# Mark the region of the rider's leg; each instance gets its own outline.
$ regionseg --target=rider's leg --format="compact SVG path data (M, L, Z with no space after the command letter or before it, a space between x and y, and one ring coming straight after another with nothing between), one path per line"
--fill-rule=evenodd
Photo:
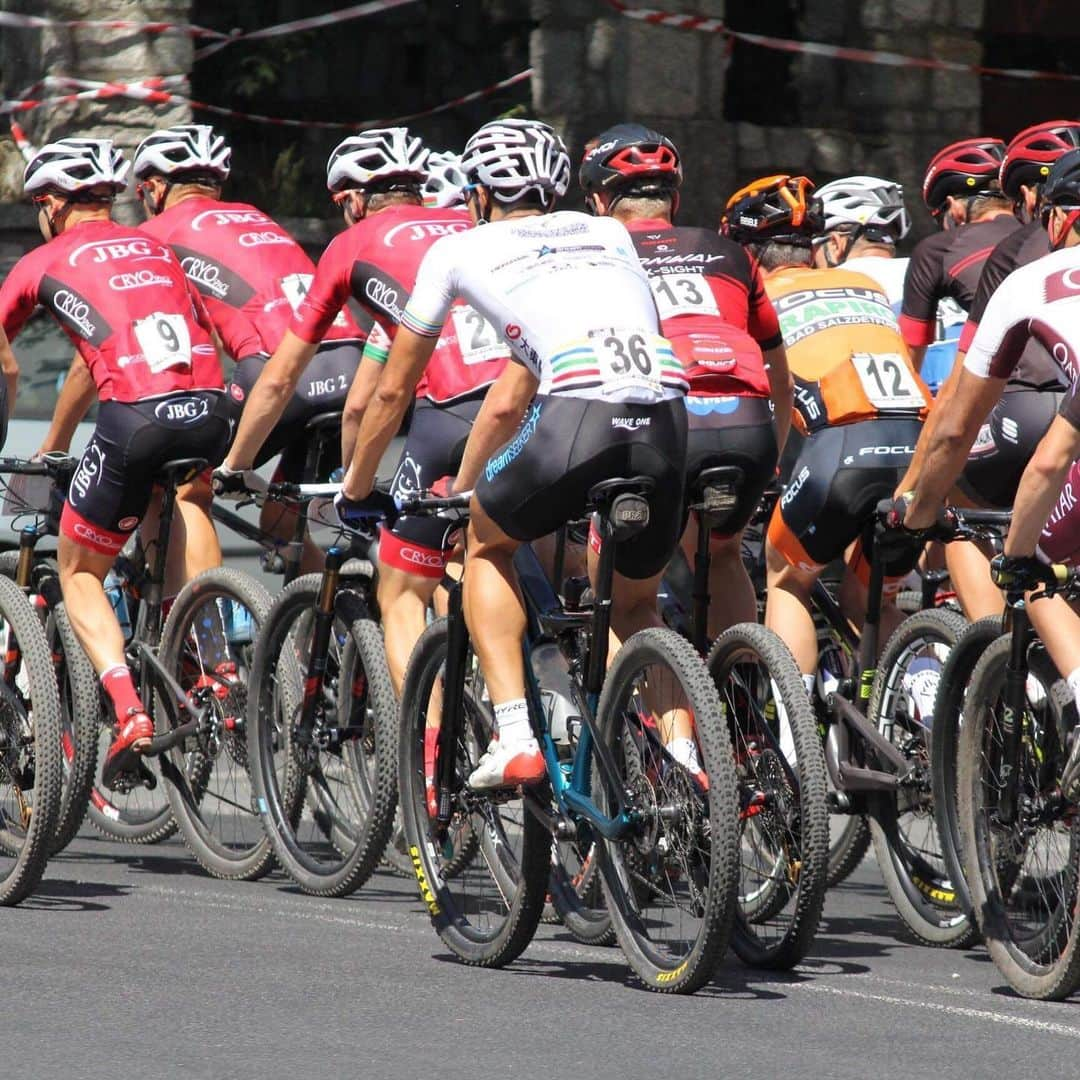
M791 565L780 551L766 539L767 596L765 614L765 625L776 633L787 645L803 675L814 675L818 658L818 642L812 614L811 591L821 572L821 568L804 569Z
M380 561L378 587L378 602L382 620L388 666L395 692L400 697L403 679L411 652L425 628L427 607L440 583L440 579L412 574Z
M282 545L291 543L295 535L298 512L295 504L268 500L264 504L260 513L260 528L269 534ZM320 572L323 568L325 561L324 552L314 542L305 525L302 545L300 569L301 574Z
M1004 609L1003 595L991 579L989 569L990 558L976 542L950 542L945 548L945 558L953 588L967 618L972 621L991 615L1000 616Z

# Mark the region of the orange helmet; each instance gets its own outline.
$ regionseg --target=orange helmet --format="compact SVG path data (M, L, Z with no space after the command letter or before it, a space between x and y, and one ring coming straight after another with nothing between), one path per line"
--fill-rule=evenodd
M730 197L721 220L721 232L740 243L776 240L809 247L814 235L824 230L824 219L820 200L811 195L815 185L807 177L778 174L753 181Z

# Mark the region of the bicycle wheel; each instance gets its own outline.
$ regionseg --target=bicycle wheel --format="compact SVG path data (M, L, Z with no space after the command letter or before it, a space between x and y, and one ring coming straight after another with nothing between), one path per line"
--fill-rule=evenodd
M576 840L553 841L549 897L551 909L556 921L560 922L575 940L586 945L607 946L615 944L616 936L610 915L604 904L597 866L597 856L595 843Z
M892 902L911 934L924 944L940 947L965 947L974 940L977 932L957 900L956 891L948 874L935 821L930 770L930 745L934 731L934 707L943 664L967 624L962 617L941 608L918 612L903 621L890 638L879 659L868 707L868 717L904 756L910 766L901 786L893 793L874 793L870 798L869 821L878 865Z
M1076 913L1080 875L1080 813L1060 795L1059 778L1066 758L1065 705L1072 693L1061 694L1061 684L1041 649L1029 649L1029 660L1035 679L1028 679L1023 717L1013 717L1002 701L1012 638L1008 634L989 646L974 670L967 694L959 744L959 817L967 878L976 915L985 942L996 967L1018 993L1029 998L1062 1000L1080 983L1080 938ZM1021 724L1020 760L1017 769L1017 807L1012 823L1003 823L996 810L1004 782L1001 759L1005 721Z
M941 670L936 699L933 706L933 731L930 743L930 760L934 813L945 869L956 893L956 903L972 920L972 904L964 870L957 807L957 752L965 696L974 668L988 646L1002 634L1002 619L993 615L969 624L953 646Z
M65 607L61 602L50 614L46 627L61 703L62 795L51 851L53 855L67 846L76 835L87 815L97 761L98 739L102 710L99 680L69 621Z
M0 577L0 635L5 651L0 688L0 905L16 905L34 890L45 869L59 809L62 782L60 702L48 644L40 618L20 589L6 577Z
M660 992L691 993L709 981L728 944L736 912L739 881L738 788L729 735L720 718L722 705L702 660L688 643L670 630L649 629L632 635L618 652L605 680L597 715L599 733L620 772L613 790L612 779L598 775L595 787L602 810L615 817L621 790L630 790L634 803L631 829L620 838L600 841L599 853L604 893L620 945L635 974L647 988ZM663 729L687 714L702 773L693 774L673 758L663 746Z
M248 706L253 783L263 824L280 864L303 891L319 896L344 896L360 887L374 871L386 847L393 822L395 806L396 701L387 670L381 632L375 623L363 619L350 623L336 615L330 641L330 654L320 686L313 729L302 728L300 721L313 625L312 615L321 586L321 574L297 578L275 599L256 647L252 675L257 690Z
M824 756L813 711L797 666L781 640L765 627L743 623L728 630L715 641L706 663L720 696L733 744L739 788L740 853L739 906L731 945L742 961L755 967L790 969L805 956L819 925L827 884L829 824Z
M433 726L442 715L443 678L448 644L448 622L442 617L428 626L413 649L405 679L401 702L398 782L408 847L421 896L438 936L459 959L472 966L501 967L518 957L532 939L542 914L550 873L551 835L535 815L527 810L518 791L472 792L464 783L487 746L495 726L490 705L466 683L463 705L464 724L456 745L456 789L452 794L453 814L445 837L433 836L426 800L425 732L431 719ZM543 798L543 788L536 788L536 796ZM467 861L461 856L473 849Z
M187 583L174 601L163 629L158 660L180 686L195 709L205 709L203 721L194 734L166 753L169 765L161 761L166 795L187 847L206 872L225 879L254 880L266 873L272 865L272 850L256 814L248 770L246 711L254 636L271 604L265 589L248 575L231 568L219 567L206 570Z

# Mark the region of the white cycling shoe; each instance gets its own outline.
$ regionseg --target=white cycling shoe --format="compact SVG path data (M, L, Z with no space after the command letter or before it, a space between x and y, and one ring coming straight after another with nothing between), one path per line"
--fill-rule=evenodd
M535 737L508 743L493 740L468 779L468 786L475 790L487 790L536 783L544 779L546 775L545 761Z

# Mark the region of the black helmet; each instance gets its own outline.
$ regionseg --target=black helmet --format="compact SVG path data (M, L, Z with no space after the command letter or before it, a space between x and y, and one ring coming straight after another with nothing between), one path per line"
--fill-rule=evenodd
M673 191L682 184L682 169L680 156L673 142L661 134L638 123L622 123L606 130L588 143L579 170L579 183L587 195L607 191L618 191L623 194L633 191L652 192Z
M1075 207L1080 207L1080 149L1073 149L1061 155L1053 164L1045 182L1042 192L1042 197L1045 205Z

